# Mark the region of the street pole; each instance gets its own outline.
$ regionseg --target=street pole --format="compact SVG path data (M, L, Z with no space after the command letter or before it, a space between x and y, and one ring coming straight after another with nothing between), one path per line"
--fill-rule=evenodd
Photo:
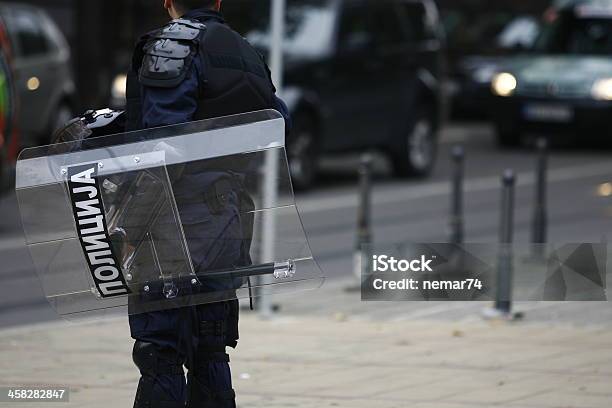
M282 94L283 84L283 69L284 65L283 56L283 40L285 29L285 14L286 0L272 0L271 21L271 37L270 56L269 63L273 82L278 92Z
M463 203L463 191L464 173L465 153L462 146L456 145L452 150L451 155L453 163L453 171L452 190L451 205L450 228L450 242L453 244L462 244L464 239Z
M535 196L535 202L532 229L532 244L534 244L534 255L541 258L544 253L543 243L545 245L547 238L547 186L548 144L546 138L539 138L536 145L537 153L536 185Z
M278 189L279 154L278 149L269 149L265 156L263 204L265 209L263 222L262 255L264 262L275 262L276 227L276 214L274 209L277 205ZM271 4L271 31L270 58L269 62L272 79L279 93L282 92L283 80L283 41L285 21L285 0L273 0ZM273 309L270 297L264 293L271 282L271 277L261 277L262 286L260 290L261 296L258 303L260 316L265 319L272 318Z
M503 175L502 181L503 185L501 209L500 235L499 239L500 243L500 249L498 262L497 279L497 286L495 306L496 311L505 316L509 316L511 311L512 281L513 270L512 259L513 226L514 218L514 193L516 178L513 170L506 170Z
M372 177L372 163L373 159L371 154L364 154L361 159L359 171L359 202L357 218L357 236L355 242L355 248L353 266L354 274L356 278L357 285L356 290L359 290L364 279L368 275L370 265L372 237L371 218Z

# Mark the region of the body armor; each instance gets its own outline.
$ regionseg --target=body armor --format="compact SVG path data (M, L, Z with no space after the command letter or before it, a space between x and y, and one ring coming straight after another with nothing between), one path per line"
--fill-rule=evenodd
M270 71L259 53L242 37L226 25L222 19L212 16L201 21L182 19L174 20L166 26L143 37L138 43L128 78L127 92L128 130L142 129L141 104L141 86L157 88L176 88L192 71L192 65L195 59L200 59L204 72L198 72L199 77L198 107L193 121L273 108L275 90L270 77Z

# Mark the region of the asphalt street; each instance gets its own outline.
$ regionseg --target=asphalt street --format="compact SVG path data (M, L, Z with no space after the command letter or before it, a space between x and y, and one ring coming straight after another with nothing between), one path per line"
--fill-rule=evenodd
M450 148L458 142L466 147L465 223L467 242L497 242L500 212L500 176L504 169L513 168L517 174L515 237L517 242L529 242L533 208L535 154L529 147L501 151L495 144L490 126L478 122L449 125L442 133L438 164L432 177L426 180L401 180L390 177L385 159L377 156L373 200L374 247L383 248L402 242L448 242L448 218L450 198ZM311 192L298 194L297 200L314 254L328 278L325 288L302 303L280 299L282 309L299 313L333 313L338 310L346 312L341 306L343 296L334 296L334 289L351 278L356 227L358 157L325 158L319 186ZM602 184L612 182L612 150L595 146L565 147L553 147L550 157L549 191L549 239L553 243L601 242L612 229L612 196L602 195ZM14 193L0 198L0 327L57 319L44 299L22 238L18 209ZM475 305L423 304L393 305L376 303L353 307L351 311L381 318L401 318L436 316L456 318L483 306ZM590 319L596 322L612 321L612 309L605 303L592 304L540 305L524 305L528 309L539 310L542 319L564 318L578 322ZM397 308L403 308L402 316L398 316Z

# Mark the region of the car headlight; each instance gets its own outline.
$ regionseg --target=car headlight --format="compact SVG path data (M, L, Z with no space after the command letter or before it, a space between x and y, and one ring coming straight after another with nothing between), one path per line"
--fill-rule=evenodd
M112 85L111 94L113 98L118 99L125 99L126 97L127 75L123 74L118 74L115 78Z
M516 89L518 84L516 78L512 74L503 72L495 75L492 81L492 89L495 94L499 96L507 97L512 95Z
M608 100L608 101L612 100L612 78L607 78L605 79L600 79L595 82L592 88L592 95L595 99L602 100Z

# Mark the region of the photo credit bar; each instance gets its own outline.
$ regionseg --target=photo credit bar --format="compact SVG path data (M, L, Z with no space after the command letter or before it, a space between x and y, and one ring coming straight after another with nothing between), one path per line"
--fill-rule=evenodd
M466 244L434 243L430 244L403 244L384 250L375 251L368 247L362 251L362 261L368 265L362 270L361 283L361 300L366 301L515 301L606 301L606 262L609 250L606 243L528 244ZM511 290L497 290L501 287Z

